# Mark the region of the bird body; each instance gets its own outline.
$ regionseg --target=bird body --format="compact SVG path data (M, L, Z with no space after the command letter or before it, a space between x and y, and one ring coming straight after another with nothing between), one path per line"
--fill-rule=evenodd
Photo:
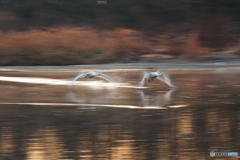
M85 73L81 73L75 77L72 81L71 86L70 84L70 89L74 84L74 82L80 78L91 78L98 77L106 80L110 82L115 82L111 79L113 78L111 78L107 75L99 72L89 72Z
M93 78L97 76L97 73L95 72L88 72L84 78Z
M163 75L156 72L150 72L147 76L146 78L148 78L149 82L158 77L159 76Z
M167 84L169 85L167 86L174 87L175 87L171 82L170 78L166 75L168 74L164 74L159 71L161 70L159 70L156 72L145 71L143 77L141 81L141 82L137 85L141 87L144 86L145 79L148 79L149 82L156 78L166 83Z

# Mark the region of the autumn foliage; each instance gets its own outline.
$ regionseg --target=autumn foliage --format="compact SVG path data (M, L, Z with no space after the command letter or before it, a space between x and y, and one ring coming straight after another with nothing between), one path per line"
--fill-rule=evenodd
M135 56L139 53L136 51L147 47L145 43L139 40L142 33L127 29L117 29L109 31L99 31L91 29L81 28L50 28L52 29L36 30L32 30L19 32L15 31L0 34L0 54L1 56L0 63L7 65L34 65L49 64L53 65L66 64L78 64L101 63L124 59Z
M184 58L200 56L214 51L214 48L205 48L200 37L201 37L199 33L180 34L177 36L172 37L167 34L161 33L151 36L139 31L128 29L118 28L111 30L100 30L85 28L61 27L59 28L44 28L37 30L36 29L25 31L16 31L2 32L0 35L0 53L1 57L0 62L1 65L60 65L83 64L110 63L108 62L128 62L146 60L150 60L159 61L156 57L165 58ZM232 47L237 52L239 47Z

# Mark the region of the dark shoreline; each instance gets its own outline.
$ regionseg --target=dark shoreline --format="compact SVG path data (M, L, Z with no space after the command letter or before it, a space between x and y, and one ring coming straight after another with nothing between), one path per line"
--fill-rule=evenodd
M203 70L210 69L240 69L240 63L238 60L224 61L215 61L201 62L182 60L169 60L167 61L161 62L155 63L157 62L151 63L153 62L146 62L124 63L113 63L103 64L81 65L77 65L55 66L1 66L0 68L0 72L10 71L31 72L31 71L38 72L46 72L44 71L51 72L74 72L80 70L99 70L120 69L126 69L130 70L143 69L150 69L179 70L186 70L199 69Z

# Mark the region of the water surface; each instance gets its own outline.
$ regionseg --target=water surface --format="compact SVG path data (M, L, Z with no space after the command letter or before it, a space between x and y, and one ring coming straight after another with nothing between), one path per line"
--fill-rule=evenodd
M0 78L0 148L0 159L37 160L45 160L70 159L74 160L87 159L91 160L96 159L110 160L125 159L151 160L194 159L212 159L209 155L210 151L229 152L239 152L240 136L240 81L240 70L204 70L186 71L169 70L168 72L173 82L178 88L172 89L162 82L157 80L146 82L145 88L136 87L142 77L142 71L111 72L111 70L105 73L111 76L118 82L116 86L112 86L99 79L87 80L81 80L71 89L67 88L68 80L78 74L73 72L69 73L61 72L54 73L42 72L35 73L27 72L3 72ZM217 157L224 159L228 157Z

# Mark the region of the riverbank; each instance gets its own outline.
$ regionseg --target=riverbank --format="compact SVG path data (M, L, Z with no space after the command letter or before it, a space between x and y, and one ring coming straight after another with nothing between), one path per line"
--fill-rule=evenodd
M223 60L207 61L203 62L194 60L184 60L168 59L170 60L166 60L163 62L146 62L124 63L114 63L102 64L82 65L78 65L56 66L4 66L0 67L0 72L8 71L33 72L75 72L83 70L99 70L120 69L129 69L127 70L145 69L149 68L150 69L157 69L172 70L170 69L179 70L194 70L199 69L203 70L212 69L240 69L240 64L238 59L232 60Z

